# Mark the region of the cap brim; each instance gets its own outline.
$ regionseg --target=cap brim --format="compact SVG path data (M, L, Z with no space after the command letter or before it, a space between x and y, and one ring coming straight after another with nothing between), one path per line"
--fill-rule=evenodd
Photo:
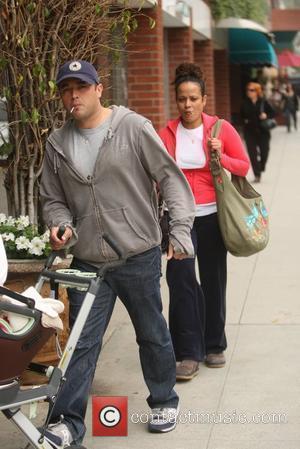
M68 74L61 77L56 80L56 84L59 85L63 80L68 79L79 79L89 84L99 84L99 81L97 81L93 78L89 76L84 74L80 74L72 73L73 74Z

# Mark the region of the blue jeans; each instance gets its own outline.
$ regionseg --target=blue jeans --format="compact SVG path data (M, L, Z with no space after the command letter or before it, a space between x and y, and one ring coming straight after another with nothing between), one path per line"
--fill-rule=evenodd
M60 415L64 415L64 421L68 426L76 443L80 443L84 436L86 428L84 422L90 388L92 383L102 343L102 338L110 319L117 296L121 299L129 314L135 329L144 379L150 392L147 402L151 408L160 407L176 407L178 403L178 397L173 388L176 381L176 363L171 339L166 322L162 314L162 307L160 290L161 258L160 248L156 247L141 254L128 259L126 264L106 273L104 282L102 282L66 373L67 380L60 393L56 402L51 420L55 422L59 419ZM74 289L69 289L70 315L70 327L74 323L86 293ZM76 268L82 271L96 271L94 267L76 259L72 264L72 268Z

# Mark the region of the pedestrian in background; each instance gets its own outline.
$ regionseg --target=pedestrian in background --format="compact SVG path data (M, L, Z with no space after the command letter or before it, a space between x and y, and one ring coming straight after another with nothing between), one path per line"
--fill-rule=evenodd
M299 105L298 98L293 89L292 85L289 82L286 87L286 91L283 95L283 113L285 117L286 121L287 131L290 132L291 130L291 122L293 119L294 129L297 130L297 112L299 108Z
M204 361L208 367L222 367L225 363L224 352L227 346L225 331L227 264L227 252L223 242L218 223L215 191L209 165L210 149L220 152L221 165L235 175L246 175L249 167L249 161L239 135L230 123L224 120L219 137L211 138L212 127L219 118L203 112L206 102L206 89L202 71L196 64L184 63L176 68L174 85L179 118L169 121L164 129L159 133L170 155L174 158L186 177L192 190L196 207L196 216L191 233L201 281L201 287L196 277L195 260L187 259L178 261L168 258L166 276L170 294L169 323L177 364L176 375L178 380L190 380L199 372L199 362ZM168 211L172 220L172 212Z
M47 142L46 153L41 183L41 194L44 218L49 228L52 247L57 250L69 244L74 257L71 266L82 271L95 272L105 262L118 260L116 253L103 239L104 232L115 241L126 260L124 264L108 271L97 294L67 371L66 378L53 409L50 425L45 436L57 448L69 447L71 443L80 444L85 434L84 421L89 393L102 343L102 338L111 316L117 296L122 300L129 314L135 329L144 378L150 393L147 401L152 411L148 425L151 432L166 432L175 428L178 411L178 397L174 389L176 364L170 334L162 313L160 286L161 267L160 234L157 212L157 182L173 218L170 223L170 239L169 256L178 259L194 256L194 252L190 234L194 216L194 201L188 184L183 174L167 152L149 120L122 106L103 107L101 103L103 88L95 69L88 61L68 61L60 67L56 81L63 104L71 116L62 128L53 131ZM75 322L85 295L76 289L68 289L70 308L70 327ZM57 234L61 225L67 227L64 234L60 239ZM123 377L129 373L119 373Z
M270 130L263 128L261 122L266 119L275 117L275 113L272 107L269 103L263 96L261 85L255 82L249 82L246 87L246 97L241 108L241 116L243 124L243 133L255 178L253 182L260 182L261 178L261 174L265 171L269 153L271 135Z

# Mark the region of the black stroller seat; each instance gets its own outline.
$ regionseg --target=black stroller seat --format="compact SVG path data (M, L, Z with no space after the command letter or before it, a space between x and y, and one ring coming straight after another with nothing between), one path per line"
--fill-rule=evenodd
M20 305L20 306L6 302L4 299L0 301L0 312L12 312L22 317L29 318L25 327L19 331L13 332L9 326L0 326L0 388L11 383L16 380L18 381L22 373L27 367L35 355L55 332L55 328L47 328L42 326L41 322L42 312L33 307L35 301L30 300L28 306ZM23 301L25 298L5 288L7 296L11 296L15 298L20 296Z

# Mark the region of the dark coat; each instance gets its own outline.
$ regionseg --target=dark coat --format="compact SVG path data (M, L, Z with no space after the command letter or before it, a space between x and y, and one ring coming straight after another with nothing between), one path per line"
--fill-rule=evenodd
M260 97L255 104L248 98L246 98L243 103L241 109L241 116L244 127L244 131L250 133L254 132L255 133L269 133L269 131L262 128L260 125L261 120L259 116L263 112L267 113L267 118L274 118L276 113L268 101Z

